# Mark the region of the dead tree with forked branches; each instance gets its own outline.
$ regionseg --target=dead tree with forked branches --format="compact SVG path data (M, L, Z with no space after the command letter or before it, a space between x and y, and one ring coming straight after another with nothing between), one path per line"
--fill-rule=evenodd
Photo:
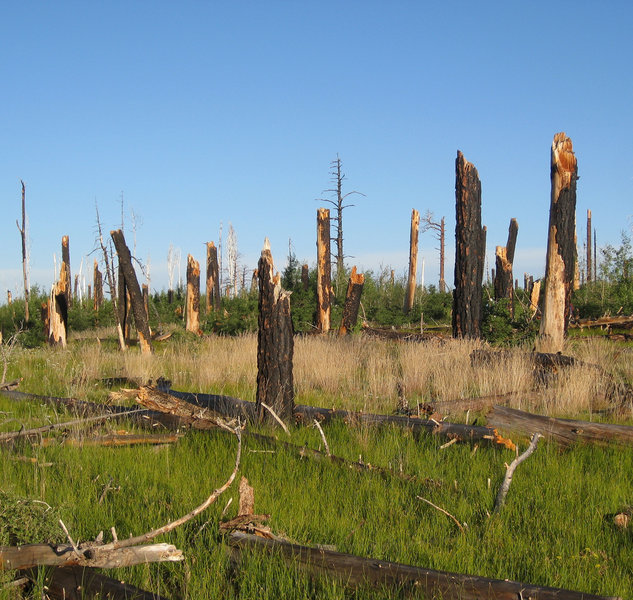
M428 210L425 215L421 220L422 222L421 232L424 233L430 230L434 231L436 238L439 242L439 286L440 293L446 292L445 273L444 267L445 261L445 217L441 218L440 222L434 221L434 216L432 212Z

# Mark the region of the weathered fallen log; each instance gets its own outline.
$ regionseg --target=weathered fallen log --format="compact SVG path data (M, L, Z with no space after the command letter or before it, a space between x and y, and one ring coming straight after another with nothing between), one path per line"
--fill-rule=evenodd
M400 590L414 592L424 597L458 598L462 600L516 600L521 598L537 600L622 600L615 597L608 597L556 588L531 585L507 580L499 580L482 577L440 571L369 558L365 558L318 548L307 547L283 541L264 538L235 531L226 537L232 559L238 563L242 550L252 549L280 556L289 564L298 565L317 575L324 575L341 580L350 586L364 585L396 587Z
M0 570L24 570L39 566L76 566L102 568L118 568L153 562L177 562L183 560L182 552L173 545L164 543L112 549L102 552L96 542L79 548L80 552L76 553L71 545L65 544L55 546L47 544L30 544L19 546L0 546Z
M490 410L495 404L506 403L514 399L529 400L538 400L542 398L543 394L537 391L532 391L528 392L511 392L504 394L495 394L477 397L443 401L431 401L420 406L420 409L429 414L438 413L441 415L449 415L467 411L480 412Z
M137 445L158 445L176 443L182 436L179 434L158 434L154 435L140 434L112 434L108 435L87 437L68 437L60 441L56 438L46 438L42 439L40 445L44 447L62 443L62 445L76 447L94 446L115 447Z
M143 590L119 580L112 578L88 568L80 567L66 567L55 569L46 575L44 582L46 589L46 597L56 600L85 600L89 598L105 598L112 600L166 600L166 598L155 593ZM38 575L35 569L30 574L31 579L36 580Z
M582 328L605 327L615 327L627 329L633 328L633 315L619 315L621 316L606 317L602 317L595 319L581 319L569 326Z
M487 418L488 425L500 429L528 435L534 433L539 433L548 439L565 446L578 442L602 444L613 442L633 445L633 427L624 425L596 423L586 421L557 418L534 414L506 407L495 405L492 411Z
M445 337L438 333L424 333L401 331L389 328L379 328L364 326L363 327L362 331L364 335L381 339L414 342L423 342L436 341L441 343L445 343Z
M496 440L496 434L493 428L481 426L472 426L461 424L422 419L408 416L390 415L382 415L330 409L301 405L296 405L294 414L295 422L309 424L315 419L322 423L337 419L341 419L349 423L380 425L393 425L411 429L415 432L423 432L451 439L455 438L461 441ZM255 403L220 395L184 392L169 389L169 394L199 407L207 408L225 417L245 418L253 423L256 419Z
M521 353L521 356L532 363L536 366L552 370L556 370L559 367L583 366L600 369L598 365L583 362L573 357L555 353L533 352ZM470 356L472 366L492 364L496 366L501 359L509 360L516 354L508 350L495 350L479 349L473 351Z

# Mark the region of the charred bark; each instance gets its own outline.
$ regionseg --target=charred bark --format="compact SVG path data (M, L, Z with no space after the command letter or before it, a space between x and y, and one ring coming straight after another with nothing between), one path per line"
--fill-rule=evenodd
M357 320L361 297L364 284L364 274L358 274L354 265L350 274L341 324L339 330L339 335L345 335L355 327Z
M479 338L481 331L482 309L482 285L485 257L485 244L486 228L481 226L481 185L476 168L466 160L459 150L456 161L456 241L455 286L453 294L453 304L452 327L454 337Z
M218 310L220 306L220 286L219 277L218 254L213 241L207 243L206 284L206 304L207 312L214 310Z
M152 352L151 341L151 336L145 310L141 291L132 263L130 251L125 242L124 236L122 230L112 230L111 234L119 259L119 263L122 268L126 287L128 288L130 294L131 306L139 338L139 343L142 354L149 354Z
M317 329L322 333L327 333L330 329L331 301L333 294L331 280L330 224L330 213L329 209L321 208L317 210Z
M94 309L96 313L101 307L103 303L103 277L101 271L99 270L97 262L95 258L94 265L93 281L94 297Z
M71 276L70 262L69 245L69 237L65 235L62 238L62 264L60 276L60 281L64 288L64 293L66 297L66 305L69 309L72 303Z
M417 266L418 244L420 216L416 209L412 209L410 235L409 267L407 289L404 305L404 313L407 315L413 306L416 284Z
M68 309L66 289L62 281L58 281L53 287L49 298L47 307L48 325L47 337L49 345L54 346L60 346L65 348L67 344L67 337ZM62 266L62 273L64 272Z
M551 153L551 198L545 280L545 288L541 322L537 346L540 351L553 352L562 351L571 313L571 296L573 289L577 258L575 225L577 162L573 151L572 142L564 133L559 133L554 136Z
M290 308L290 293L281 288L280 275L273 272L273 260L267 239L258 264L259 284L259 303L257 364L258 368L257 379L256 408L260 419L264 417L263 403L272 408L281 419L291 419L294 411L293 352L294 348L293 329Z
M592 281L593 270L592 263L592 217L591 210L587 209L587 253L586 278L588 283Z
M199 316L200 308L200 273L199 264L189 253L187 261L187 269L186 276L187 280L186 303L186 330L196 334L200 334L200 320Z

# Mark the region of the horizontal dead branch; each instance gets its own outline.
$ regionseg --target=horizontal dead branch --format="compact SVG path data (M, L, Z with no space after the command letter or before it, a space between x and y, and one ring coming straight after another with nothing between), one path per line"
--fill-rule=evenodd
M40 566L87 566L99 568L116 568L152 562L175 562L183 560L182 552L174 546L166 543L146 545L138 545L134 547L101 551L99 546L93 542L79 547L80 552L79 556L70 544L54 546L47 544L30 544L12 547L0 546L0 570L22 570Z
M400 590L412 592L424 597L458 598L462 600L482 600L492 598L496 600L516 600L520 598L537 598L541 600L622 600L615 597L608 597L555 588L530 585L518 582L445 572L369 558L364 558L323 549L303 546L275 539L268 539L235 531L226 537L234 561L239 562L240 552L245 549L255 549L279 556L294 566L299 565L312 573L336 578L351 586L366 585L396 587Z
M180 434L157 434L153 435L141 434L113 434L109 435L88 437L69 437L60 441L56 438L44 438L41 442L41 446L49 446L62 443L62 445L75 447L96 446L115 447L135 445L157 445L175 443L183 436Z
M596 423L586 421L557 418L534 414L506 407L496 405L488 416L487 421L490 426L503 430L513 431L526 435L534 433L539 433L547 439L565 446L578 442L602 444L613 442L628 444L633 444L633 427L624 425Z

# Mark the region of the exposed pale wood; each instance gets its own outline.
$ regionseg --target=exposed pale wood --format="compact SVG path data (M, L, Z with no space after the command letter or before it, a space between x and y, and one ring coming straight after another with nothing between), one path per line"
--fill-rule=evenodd
M317 329L322 333L327 333L330 329L331 301L333 294L331 282L331 264L330 241L330 209L322 208L317 209L317 325Z
M348 586L366 585L395 587L401 592L412 593L427 598L453 598L463 600L514 600L532 598L540 600L621 600L614 597L606 597L555 588L538 586L507 580L498 580L481 577L434 570L370 558L366 558L323 549L298 545L276 539L268 539L236 531L226 537L234 561L239 562L241 550L256 549L282 558L294 566L298 565L312 573L342 580Z
M69 242L69 236L64 235L61 242L62 246L61 250L62 258L62 262L59 281L66 298L66 304L69 309L72 304L71 281L72 283L70 263Z
M53 285L47 307L47 321L48 325L47 338L49 345L56 346L66 347L67 341L68 303L67 302L66 291L64 282L60 280ZM62 273L64 272L62 267Z
M258 264L259 281L257 367L257 381L256 398L257 410L260 418L264 418L262 403L268 405L283 421L292 418L294 406L293 360L294 345L293 330L290 308L290 293L282 289L279 274L275 274L272 255L266 239Z
M404 313L407 315L413 306L416 284L417 267L418 245L419 229L420 217L419 213L416 209L412 209L411 219L410 234L409 263L408 279L404 305Z
M614 327L626 329L633 328L633 315L618 315L620 316L608 317L602 317L595 319L581 319L575 324L570 324L571 328L575 326L582 328L605 327L605 328Z
M199 263L189 254L187 260L187 270L186 275L187 279L186 300L186 330L196 334L200 334L200 272Z
M132 310L139 338L139 343L143 354L152 354L151 336L143 302L141 290L132 264L132 260L130 252L125 242L124 236L121 230L115 230L110 232L113 241L119 258L119 263L122 267L126 286L129 291L131 300Z
M183 436L174 434L158 434L154 435L134 434L112 434L110 435L85 437L68 437L60 441L55 438L44 438L41 442L42 447L57 444L61 444L65 446L80 447L93 446L116 447L136 445L158 445L176 443Z
M452 329L454 337L479 338L481 333L482 307L482 286L485 256L485 228L481 224L481 185L476 168L464 158L463 154L458 151L456 162L456 238L455 286L453 297Z
M112 578L86 567L66 567L55 569L45 575L46 597L52 600L85 600L89 599L126 600L167 600L163 597L153 592L145 591L117 579ZM40 576L35 570L30 577L35 581Z
M347 288L345 304L343 310L342 320L339 330L339 335L345 335L351 331L356 325L362 292L364 284L364 275L357 273L356 266L353 266L349 279Z
M605 444L612 442L633 445L633 426L599 423L577 420L557 418L534 414L506 407L495 405L492 411L487 417L488 425L499 429L529 435L533 433L540 433L547 439L565 446L575 443L586 443Z
M79 546L79 556L70 544L65 544L54 546L47 544L30 544L12 547L0 546L0 570L23 570L38 566L88 566L98 568L117 568L152 562L176 562L183 559L182 552L172 545L164 543L148 545L141 545L137 544L132 547L104 550L105 546L99 546L93 541Z
M499 246L496 247L496 264L494 284L495 299L510 298L510 312L513 317L514 313L514 297L513 274L513 265L518 229L518 224L517 220L513 218L510 222L507 243L505 247Z
M530 310L533 317L537 313L539 306L539 302L541 286L541 279L534 281L530 293Z
M545 284L541 324L537 341L537 350L544 352L559 352L563 350L564 340L571 313L571 297L577 262L575 236L577 162L573 151L572 142L564 133L559 133L554 136L551 153L551 198L546 261Z

